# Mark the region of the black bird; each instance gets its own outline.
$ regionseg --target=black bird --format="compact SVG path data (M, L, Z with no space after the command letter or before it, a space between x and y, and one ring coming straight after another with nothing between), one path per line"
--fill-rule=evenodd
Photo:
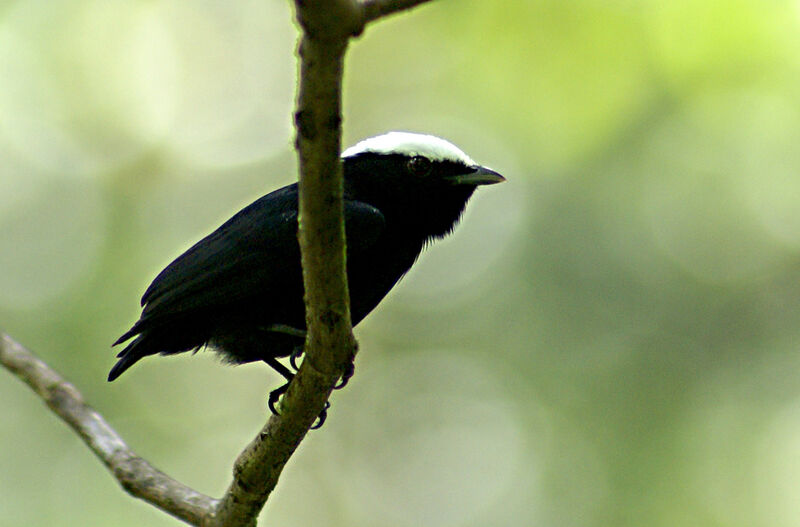
M298 190L294 183L268 194L253 202L169 264L154 280L141 298L143 309L140 319L113 344L118 345L132 338L107 376L111 382L141 358L156 354L174 354L210 346L232 364L263 361L290 380L293 375L277 358L297 355L304 341L305 319L299 245L297 240ZM426 244L452 232L476 187L505 181L501 175L476 163L451 143L434 136L402 132L392 132L362 141L342 153L348 275L353 325L361 321L408 271ZM286 384L271 394L271 407Z

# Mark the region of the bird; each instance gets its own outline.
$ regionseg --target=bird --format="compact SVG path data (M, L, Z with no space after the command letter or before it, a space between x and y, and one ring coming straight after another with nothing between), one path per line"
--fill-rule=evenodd
M306 327L300 250L297 237L298 219L298 187L296 182L273 191L251 203L167 265L150 284L141 299L142 313L133 326L113 343L113 347L128 341L107 377L111 382L142 358L155 354L168 355L209 348L218 352L226 363L239 364L262 361L286 378L286 383L270 394L270 409L294 375L278 358L291 357L291 366L302 351ZM351 319L354 326L368 315L412 266L427 244L451 234L477 187L506 181L498 172L477 163L452 143L436 136L410 132L394 131L362 140L341 153L347 270L350 298ZM353 374L351 369L340 379L340 387Z

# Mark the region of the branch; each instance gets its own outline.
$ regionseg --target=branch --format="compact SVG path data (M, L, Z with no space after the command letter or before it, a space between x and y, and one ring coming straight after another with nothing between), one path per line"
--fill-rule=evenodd
M234 468L234 480L222 500L214 525L251 527L255 525L256 518L275 486L284 466L323 409L335 383L355 352L355 340L352 334L345 264L341 166L339 161L340 141L342 60L350 35L361 30L355 4L349 1L297 1L297 16L303 29L299 47L301 61L298 98L295 119L300 170L299 189L299 240L301 249L306 302L307 337L304 350L306 357L280 403L281 415L271 417L262 431L239 457Z
M271 417L260 433L237 459L234 469L234 478L210 526L255 527L257 516L274 488L284 466L324 408L334 385L354 359L357 345L352 332L346 271L342 168L339 156L341 149L341 92L344 55L350 38L361 33L365 24L381 17L422 3L428 0L371 0L361 3L350 0L295 0L296 13L302 32L299 45L300 64L297 109L295 113L296 140L299 162L299 242L301 248L306 307L306 328L305 359L281 401L281 414Z
M413 8L424 3L426 3L431 0L365 0L361 3L364 14L365 22L370 22L389 15Z
M342 169L339 157L341 141L341 92L344 54L350 39L362 32L366 24L388 15L420 5L428 0L295 0L298 20L302 29L299 47L301 63L295 124L297 130L296 143L299 159L299 236L305 289L307 336L305 347L306 357L280 402L281 415L272 415L259 434L241 453L234 466L233 480L223 499L217 500L199 493L162 473L134 453L97 412L87 405L77 389L29 351L5 334L0 333L0 363L32 388L58 416L72 428L111 472L127 492L192 525L208 527L254 527L259 513L273 490L286 463L324 408L335 384L352 363L357 348L352 332L346 272Z
M4 333L0 333L0 363L41 397L50 409L72 428L108 469L127 492L192 525L197 525L216 507L216 500L199 493L162 473L132 451L123 440L94 409L88 406L76 388L28 350Z

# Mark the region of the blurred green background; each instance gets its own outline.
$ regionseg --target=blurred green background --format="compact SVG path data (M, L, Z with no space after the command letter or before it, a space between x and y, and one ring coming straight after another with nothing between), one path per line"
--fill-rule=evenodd
M361 344L355 378L336 395L325 428L310 434L288 466L264 513L270 525L382 527L575 526L800 526L800 3L796 0L544 0L512 1L442 0L370 27L352 47L346 63L344 145L393 128L440 134L509 178L504 185L479 190L455 235L432 249L356 332ZM266 393L281 380L263 365L222 368L211 353L144 360L114 384L104 382L115 353L108 346L138 317L138 298L155 274L173 258L249 201L296 178L291 123L295 81L295 29L287 1L0 0L0 326L74 382L140 454L177 479L217 497L229 484L232 461L266 420ZM82 443L17 379L0 372L0 526L177 525L177 521L124 494Z

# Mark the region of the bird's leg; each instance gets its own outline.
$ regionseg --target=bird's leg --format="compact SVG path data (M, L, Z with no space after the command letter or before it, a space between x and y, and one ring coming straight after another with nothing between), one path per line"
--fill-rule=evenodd
M281 395L286 392L289 384L295 375L274 357L269 357L262 360L268 365L283 376L287 382L269 393L268 406L273 414L278 415L279 413L275 405L279 400Z
M272 324L272 325L260 328L266 331L289 335L305 341L307 331L283 324ZM289 361L292 368L295 372L299 369L297 361L304 353L304 349L303 345L296 345L293 349L289 357ZM346 386L349 380L354 374L354 365L351 361L348 365L339 381L334 387L334 389L341 389ZM290 381L291 377L286 377L285 368L279 363L273 360L273 362L265 361ZM283 391L276 396L276 401Z
M259 327L263 330L270 332L279 333L295 337L303 340L304 341L306 337L306 331L301 329L296 328L288 325L282 324L271 324L273 325Z
M275 415L279 415L276 405L282 395L287 391L289 384L295 375L274 357L263 359L263 361L283 376L288 382L271 391L268 398L268 406L271 412ZM324 407L320 413L315 424L311 428L312 430L319 429L324 423L327 417L327 411L330 407L330 404L327 400Z
M306 337L306 331L284 324L274 324L258 328L267 332L283 334L302 340L304 344ZM303 353L303 344L299 344L294 347L292 352L290 355L290 362L291 366L296 372L299 368L297 364L297 360Z

